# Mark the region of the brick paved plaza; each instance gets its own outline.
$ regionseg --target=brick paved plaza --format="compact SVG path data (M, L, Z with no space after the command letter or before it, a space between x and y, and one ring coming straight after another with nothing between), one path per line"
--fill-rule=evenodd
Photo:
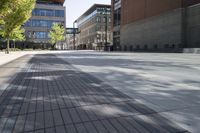
M65 61L51 54L46 54L42 55L36 54L38 55L29 55L21 57L16 61L27 62L5 90L1 92L0 101L0 133L20 132L55 133L53 132L62 133L68 132L69 133L147 133L151 132L154 133L159 132L163 133L188 132L169 119L162 116L155 110L153 110L129 96L115 89L111 86L89 74L82 71ZM6 64L4 68L14 67L15 61Z

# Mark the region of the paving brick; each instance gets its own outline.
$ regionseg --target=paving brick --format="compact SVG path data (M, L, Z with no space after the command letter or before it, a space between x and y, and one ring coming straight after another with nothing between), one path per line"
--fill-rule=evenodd
M73 123L80 123L81 121L81 120L78 113L75 108L71 108L70 110L69 108L69 112L72 119Z
M38 112L37 114L36 112L35 126L36 131L37 129L41 129L45 127L44 122L44 112Z
M137 122L133 119L131 118L133 117L124 117L124 120L130 124L138 131L144 133L149 133L149 132L144 126Z
M119 133L111 124L108 120L101 120L101 121L107 130L112 133Z
M36 111L36 101L31 101L29 104L28 109L28 113L35 113Z
M44 111L52 110L51 109L51 104L49 99L48 101L44 101Z
M88 133L98 133L98 132L94 125L90 122L86 122L85 121L84 126L86 129Z
M12 132L15 125L15 124L17 117L16 116L14 117L9 117L6 122L2 131L2 133L5 133L3 132L8 133L10 132L11 133Z
M127 131L131 133L141 133L136 129L135 129L133 124L132 123L128 123L124 118L125 117L119 117L121 118L116 118L121 125L126 128Z
M0 132L6 131L21 132L29 131L27 132L65 133L65 132L70 133L124 133L141 132L139 133L160 132L164 133L171 132L182 132L186 131L169 120L161 116L155 111L131 98L126 95L87 73L82 72L66 62L57 58L55 55L35 55L24 69L23 71L19 72L14 80L2 94L0 98ZM51 80L43 80L45 78Z
M53 127L54 126L54 122L53 115L52 111L46 111L44 112L45 118L45 128L49 127Z
M35 113L30 113L32 114L28 114L26 117L26 120L24 128L24 131L30 131L34 130L35 120Z
M11 112L10 111L10 116L14 116L18 115L21 107L21 104L14 104Z
M66 125L66 127L67 133L77 133L76 127L73 125Z
M8 118L1 118L0 121L0 132L2 132Z
M44 101L41 100L37 101L36 110L36 112L40 112L44 110L43 102Z
M53 114L55 125L63 125L64 124L62 118L61 114L59 110L53 110Z
M26 115L19 115L17 118L14 129L13 131L16 132L22 132L24 129L24 127L26 119Z
M66 133L66 131L64 126L56 126L56 133Z
M39 129L41 130L35 130L34 133L45 133L44 129Z
M81 108L76 108L76 112L77 111L79 115L81 120L83 121L81 122L85 122L90 121L90 120L86 112L84 112L86 111Z
M83 124L81 123L79 124L77 124L75 125L78 133L87 133L87 131Z
M93 123L96 128L97 129L99 133L109 133L109 132L102 123L103 122L98 121L94 121Z
M83 107L83 108L87 114L89 118L91 121L98 120L98 119L95 113L88 107Z
M22 114L26 114L28 111L28 107L29 103L28 102L24 102L21 107L20 110L19 114L22 115Z
M65 124L68 125L66 124L71 124L72 123L72 119L71 118L68 110L66 109L61 109L62 116Z
M55 133L56 131L56 129L54 128L46 128L45 131L45 133Z
M121 125L116 119L109 119L109 121L114 128L117 129L118 132L123 133L128 133L128 130Z

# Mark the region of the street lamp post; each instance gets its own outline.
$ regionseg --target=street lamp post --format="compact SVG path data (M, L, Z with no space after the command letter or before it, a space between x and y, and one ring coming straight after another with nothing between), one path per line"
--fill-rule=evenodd
M75 31L76 33L75 28L75 23L77 23L77 20L75 20L73 24L73 48L75 51L75 36L76 34Z

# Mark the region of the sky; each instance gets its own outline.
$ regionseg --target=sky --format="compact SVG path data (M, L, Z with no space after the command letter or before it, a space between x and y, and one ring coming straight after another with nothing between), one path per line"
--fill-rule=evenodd
M99 4L110 4L111 2L111 0L65 0L64 6L66 7L66 23L67 27L73 27L73 22L86 11L94 4L96 3Z

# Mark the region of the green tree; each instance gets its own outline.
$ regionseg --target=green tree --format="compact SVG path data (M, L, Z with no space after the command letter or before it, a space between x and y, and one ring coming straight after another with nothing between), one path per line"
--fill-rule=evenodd
M33 9L35 6L35 0L12 0L15 2L11 2L9 6L7 7L9 7L11 11L8 12L3 18L4 23L5 24L1 25L0 31L0 35L7 41L7 48L6 52L9 53L9 41L10 41L13 34L15 34L12 32L17 32L14 30L18 28L16 27L20 27L17 29L20 29L23 24L31 17L31 13Z
M64 40L64 34L65 30L63 26L57 23L54 23L52 26L50 33L50 38L49 42L52 46L52 49L55 49L56 42L57 43L60 41Z
M9 7L9 2L11 2L11 0L0 0L0 24L1 26L4 22L3 19L6 14L8 13L10 8Z
M11 40L13 41L14 45L14 51L15 49L15 42L18 41L24 41L25 39L25 38L24 34L25 30L20 28L20 26L16 28L15 28L12 33L11 36Z

